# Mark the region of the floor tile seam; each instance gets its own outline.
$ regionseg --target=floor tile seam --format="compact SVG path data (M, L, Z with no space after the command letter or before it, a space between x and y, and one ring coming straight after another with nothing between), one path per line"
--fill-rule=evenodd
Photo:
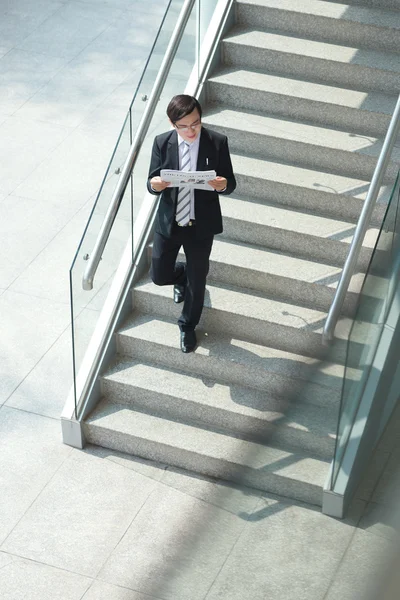
M29 102L37 94L42 91L44 87L50 83L66 67L72 62L77 59L82 52L111 26L111 22L107 27L96 36L83 48L73 57L69 59L65 59L66 61L60 68L56 70L50 78L43 82L43 84L17 109L10 115L13 116ZM44 23L45 23L47 19L52 17L64 7L76 0L69 0L64 3L39 25L32 31L28 35L23 41L18 43L21 44ZM49 55L48 53L32 52L24 50L17 45L10 50L19 50L27 53L28 54L35 54L46 57L55 58L62 58L64 57ZM43 121L47 123L53 123L50 121ZM117 17L116 17L112 21L113 24ZM76 126L79 127L80 123Z
M14 562L15 562L14 559L15 558L14 555L13 555L8 552L1 551L2 554L7 554L7 556L11 559L8 562L1 567L0 566L0 571Z
M14 45L12 46L7 50L5 54L0 57L0 66L1 64L1 60L2 60L10 54L10 52L11 52L16 49L16 46Z
M99 313L100 315L101 310L102 309L100 309L86 305L82 310L80 310L78 314L80 315L83 310L89 311L93 313Z
M115 91L139 70L139 66L134 69L125 77L102 99L100 103L96 105L93 109L87 116L87 117L91 115L100 108L102 104L106 102L115 92ZM141 82L136 85L136 89L132 92L132 99L129 103L125 113L128 113L136 91L137 91ZM125 121L123 121L120 127L116 136L116 140L114 148L117 144L119 140L119 136L122 129ZM142 74L140 80L146 69L146 64L142 70ZM82 125L83 121L79 124Z
M16 184L14 188L14 186L12 186L11 191L7 192L4 198L3 197L3 201L11 195L15 194L14 193L21 183L21 180L17 180L20 182ZM11 112L8 116L10 117L13 116Z
M378 508L382 509L387 512L395 512L400 519L400 514L398 502L398 498L391 497L386 501L378 501L370 500L366 501L366 505L363 517L367 513L369 508L374 509ZM361 529L361 527L358 528Z
M110 584L110 582L106 579L101 579L100 574L105 565L115 550L120 544L134 522L137 518L147 502L153 494L155 494L160 487L161 481L157 481L156 485L151 491L146 498L124 533L99 570L96 576L96 581L98 581ZM239 539L240 539L247 524L247 518L242 526L232 547L217 574L216 577L218 577L220 571L225 564ZM147 596L152 600L168 600L168 598L150 595L147 594L140 589L130 587L120 586L127 590L132 591ZM164 484L164 486L184 494L193 498L193 496ZM205 504L210 504L208 503L194 496L194 499ZM207 595L212 586L215 581L215 578L206 594ZM201 599L206 600L206 595Z
M111 18L106 26L82 48L79 51L74 57L68 60L65 64L60 70L64 68L79 57L80 54L84 51L94 42L110 28L119 17L121 17L124 11L121 9L113 9L117 12ZM93 3L85 2L82 0L68 0L63 3L61 7L52 13L49 18L54 16L57 12L63 8L68 5L75 4L82 4L93 7L97 6ZM53 58L64 58L59 56L46 53L36 52L36 54ZM108 5L106 4L102 6L110 6L110 10L112 8L112 4ZM34 33L37 28L31 33ZM50 81L54 78L52 77L49 81Z
M243 520L247 521L251 513L244 520L239 514L220 505L215 502L208 500L203 499L205 498L200 498L194 494L184 490L178 488L163 481L163 479L168 471L170 473L168 464L162 476L162 478L157 482L161 485L184 494L197 501L207 505L215 507L224 512L243 519ZM254 490L255 494L254 495L260 499L262 496L262 491ZM216 483L210 482L206 482L211 484L216 486ZM233 490L236 488L232 488Z
M39 296L32 294L26 294L20 291L15 291L10 289L26 271L50 245L71 223L77 216L82 209L96 196L98 192L94 192L76 211L71 217L54 235L30 262L25 266L23 270L9 285L4 291L8 291L22 295L31 296L35 298L48 300L60 304L70 304L70 300L63 302L57 302L46 296ZM71 260L71 266L74 262L77 250L76 249L74 256ZM91 217L91 214L85 222L85 230L88 222ZM15 190L11 195L16 195ZM78 248L80 241L80 239L76 247ZM27 200L31 198L24 196ZM36 200L32 198L33 201ZM19 187L19 184L16 189Z
M149 499L156 491L158 487L158 482L153 480L155 484L153 488L149 492L144 499L142 503L125 529L118 540L111 549L102 563L96 572L94 579L102 581L109 583L109 581L100 579L101 572L112 555L117 548L121 543L127 534L140 513L141 513L144 507ZM133 590L133 588L127 588L135 591L140 592L140 590Z
M35 95L39 92L67 67L81 55L100 35L104 34L106 30L104 30L94 38L88 42L88 44L84 47L75 55L71 58L66 58L66 63L57 70L54 73L41 87L37 89L33 95ZM65 58L58 55L52 55L47 53L35 51L27 51L17 47L13 49L17 49L26 52L29 54L35 54L42 57L56 58L60 59ZM131 72L117 84L117 87L133 74ZM31 96L18 110L23 107L25 103L29 101L34 96ZM95 65L96 64L103 64L102 61L96 61ZM44 121L47 122L52 123L52 121ZM113 88L112 94L115 90Z
M116 91L122 85L137 72L140 67L138 66L131 71L117 84L111 89L107 95L102 98L100 102L93 107L93 108L76 127L77 128L83 125L84 120L100 109L103 103L107 102ZM125 121L125 119L118 127L116 131L116 141L113 149L110 156L109 165L111 165L112 156L115 148L119 140ZM140 83L138 83L132 94L132 99L129 103L126 112L127 114L130 110L130 107L133 101L135 94L139 87ZM142 75L141 73L140 80L142 76L145 73L147 65L147 57L146 59L146 63L142 70ZM149 55L151 51L150 49Z
M396 506L398 503L398 498L391 498L385 499L373 500L370 498L366 500L367 504L372 504L380 507L386 509L396 508Z
M14 48L11 49L25 54L29 56L34 55L41 57L57 58L61 59L64 57L54 56L47 54L42 53L35 50L27 50L23 48L19 47L19 44L23 43L24 39L22 42L18 42L18 44L12 47ZM56 72L57 73L65 67L67 63L65 63L65 64L57 69ZM55 76L51 75L50 80ZM30 33L28 37L33 33L34 33L34 31ZM0 61L2 57L1 56Z
M76 125L70 127L71 131L69 133L64 139L62 143L73 133L75 133L78 128L82 126L86 118L91 115L97 110L99 110L101 106L117 89L121 85L135 73L137 69L135 69L124 78L105 96L101 100L95 104L89 105L89 113L83 117L81 121ZM18 116L18 111L24 108L24 106L32 100L36 94L40 93L56 76L60 74L63 69L71 62L77 58L81 52L62 67L48 80L29 97L22 105L9 115L9 117ZM51 125L60 125L59 122L42 118L35 118L34 121ZM62 127L69 127L66 125L62 125ZM18 117L22 119L24 117Z
M53 59L58 59L62 60L63 59L66 61L64 65L53 74L47 81L45 85L51 81L60 71L68 65L71 60L74 60L75 56L71 59L68 57L62 56L55 54L50 54L45 52L41 52L36 50L27 50L18 45L13 49L30 54L34 54L38 56ZM27 38L21 42L18 44L23 44L23 43Z
M18 46L21 44L51 17L55 15L65 4L63 2L62 5L50 10L50 13L46 14L40 22L35 26L31 29L29 31L18 43L11 48L11 50L21 50ZM21 10L17 10L12 14L19 14ZM69 3L70 0L68 0Z
M128 591L138 593L145 598L147 598L150 600L168 600L162 598L158 596L149 595L149 594L143 591L133 589L120 584L112 584L108 582L104 581L100 579L94 579L88 590L85 591L84 594L79 600L84 600L84 599L86 595L90 590L96 582L102 583L106 583L108 585Z
M36 171L47 159L53 155L56 150L66 141L75 130L75 128L67 126L68 125L55 124L49 121L43 119L29 118L22 116L16 114L23 106L23 104L19 109L7 118L2 124L2 125L6 124L9 119L14 117L20 119L22 122L27 123L49 124L57 126L60 129L65 129L65 137L49 149L43 157L41 161L36 164L31 171L29 171L25 177L21 180L17 187L21 185ZM29 200L32 199L28 196L22 196L18 196ZM8 195L16 195L13 191Z
M328 595L334 584L337 576L340 570L343 563L345 563L346 558L349 552L350 547L355 537L357 530L357 526L354 526L352 533L344 550L341 557L338 561L336 567L332 573L327 584L326 591L324 595L321 600L328 600ZM357 522L359 522L362 515L360 515Z
M256 512L261 503L262 497L260 494L260 500L252 512L248 514L246 520L244 520L243 525L240 532L239 532L237 537L230 550L218 570L214 579L211 583L206 592L202 600L207 600L207 598L211 592L213 587L222 571L227 563L235 548L243 536L245 532L249 526L249 520L252 514Z
M60 339L71 327L70 321L65 328L61 332L57 337L46 350L37 360L30 370L26 373L2 404L2 406L6 406L6 403L11 399L14 394L44 358L52 349L55 345ZM38 416L42 416L58 420L60 419L54 417L50 417L47 415L42 415L39 413L35 413L32 411L28 411L10 406L7 406L7 408L14 408L14 410L19 410L22 412L27 412L33 414L37 414ZM71 375L71 387L73 382L72 379L72 375ZM26 295L25 293L20 295ZM14 293L19 293L17 292L11 292ZM72 374L72 369L71 370L71 374Z
M51 83L56 76L60 74L65 67L71 62L77 58L78 54L72 58L69 62L67 62L59 69L47 80L28 98L24 101L22 105L18 107L15 111L8 116L18 116L18 112L22 109L38 94L50 83ZM39 123L44 123L52 125L60 125L60 123L51 120L47 120L43 118L30 119ZM75 126L70 128L71 130L69 134L64 138L63 142L83 123L81 122ZM40 56L48 56L50 55L43 54ZM61 125L64 127L69 127L65 125ZM36 168L41 164L42 164L43 160ZM29 174L31 175L33 171ZM57 146L55 149L59 147ZM22 180L22 182L26 180Z
M21 555L8 551L2 550L0 551L12 557L12 560L4 567L12 563L10 562L16 562L16 560L20 560L46 567L57 570L73 575L91 580L91 584L95 582L94 578L88 575L83 575L83 574L64 567L56 566L53 564Z
M5 406L7 402L11 399L14 394L41 362L45 357L53 348L60 339L71 327L71 322L69 321L67 325L42 355L38 359L32 367L25 375L5 400L1 406ZM32 411L28 411L10 406L7 406L7 408L13 408L22 412L27 412L31 414L35 414L49 418L59 420L59 418L54 417L50 417L47 415L43 415ZM71 388L73 384L72 358L71 354ZM76 316L76 317L80 315L85 309L85 306ZM12 293L18 293L17 291Z
M1 203L5 201L10 195L13 195L13 191L9 192L8 192L4 194L2 200L0 201ZM7 115L7 120L10 116L12 115Z
M119 86L123 85L133 74L137 72L140 67L139 66L134 69L116 85L89 114L90 115L98 109L101 104L109 99ZM104 31L95 38L86 46L80 52L75 58L75 59L87 49L89 45L93 43L99 36L108 31L119 17L124 15L125 13L132 14L132 11L125 9L120 9L121 15L117 16ZM153 44L147 52L147 57L145 60L145 64L142 70L140 81L148 66L147 62L150 57L153 53ZM159 27L160 27L165 14L165 10L164 13L160 18L159 25L156 32L154 38L154 42L157 35ZM132 100L139 87L140 83L138 83L135 90L132 95ZM85 3L85 0L79 0L83 3ZM69 2L76 1L74 0L69 0ZM127 112L129 111L130 103ZM88 4L92 3L86 2ZM83 123L81 121L80 125Z
M289 509L295 507L302 509L307 510L314 513L322 514L322 509L321 504L313 504L312 502L295 498L272 492L265 491L261 491L260 501L257 506L249 516L248 519L250 521L254 521L253 517L257 512L259 506L263 506L263 502L270 501L283 505L283 509Z
M110 27L112 23L120 17L126 11L122 8L115 8L112 2L105 2L101 5L105 8L110 8L110 11L115 9L117 13L122 13L111 17L109 24L106 27L101 33L97 35L95 39ZM87 2L84 0L66 0L65 5L69 4L86 5L95 8L98 3L92 2Z
M38 168L44 164L46 160L53 155L55 151L59 149L62 144L74 133L75 129L70 127L42 119L34 119L30 118L28 119L18 115L18 112L38 93L53 79L53 77L47 81L38 89L18 108L11 114L9 116L3 124L7 122L10 118L15 117L27 122L34 123L43 123L64 128L69 130L60 142L47 151L43 159L34 166L32 170L27 173L20 181L14 190L9 193L7 197L11 195L19 195L15 193ZM19 196L26 199L32 199L28 196ZM65 67L63 67L53 75L55 76ZM33 197L32 200L36 200Z
M9 285L6 289L8 290L17 280L24 272L28 268L32 265L32 264L65 228L76 215L76 213L67 221L68 222L58 227L56 232L45 244L31 259L24 267L22 271L18 275ZM40 163L39 163L22 179L13 192L10 193L7 197L11 196L15 196L24 200L27 200L33 203L37 202L37 200L26 195L21 195L16 192L19 187L23 185L26 181L47 159L53 152L57 150L59 146L57 146L50 150L49 152ZM61 144L65 141L70 134L69 134L62 140Z
M69 301L62 302L58 301L46 296L41 296L36 294L28 293L18 290L14 290L10 288L19 278L23 274L21 273L4 291L4 293L7 292L21 296L38 300L44 300L60 307L70 305Z
M3 202L8 198L10 198L10 196L14 196L19 199L28 201L29 202L38 204L38 200L34 198L24 194L17 194L13 192L10 192L5 198L4 196ZM24 183L25 180L21 180L21 183ZM45 205L45 201L40 201L44 203ZM20 184L19 183L17 187L19 187ZM51 205L52 209L54 205ZM30 176L32 173L31 171Z
M26 52L28 52L22 48L19 48L19 45L26 41L28 37L33 34L43 25L51 18L52 18L59 12L67 6L74 3L79 4L79 0L68 0L63 3L46 17L41 23L34 28L30 32L22 41L18 42L18 45L14 48ZM60 70L63 68L78 56L86 48L109 28L110 23L83 48L79 52L76 56L68 61ZM32 51L39 55L48 57L53 58L64 58L59 56L46 53ZM112 23L114 20L119 17L112 17ZM123 12L119 9L115 9L119 12ZM89 4L87 3L81 2L84 4ZM51 81L53 77L52 78L47 81Z
M36 52L31 52L18 47L27 40L28 37L34 33L50 18L51 18L64 7L70 0L67 3L63 3L54 10L49 14L35 27L20 41L11 50L18 50L27 54L35 54L43 56L50 56L48 55L44 55L40 53ZM13 112L11 116L15 115L24 105L28 102L41 90L65 67L67 63L66 63L61 67L47 80L38 89L17 109ZM59 56L55 58L60 58Z
M55 125L66 130L66 134L61 141L50 149L48 151L40 162L21 180L16 189L22 185L26 180L54 154L79 127L81 125L70 127L66 125L62 125L43 119L27 118L23 116L19 116L17 113L38 93L60 73L69 63L66 63L48 80L29 98L10 116L33 123L42 123ZM8 195L16 195L15 190ZM29 196L20 196L29 200ZM68 62L71 62L77 57L75 57Z
M97 582L108 585L123 589L132 593L138 594L150 600L170 600L170 597L164 597L151 595L147 594L144 590L131 587L127 587L123 585L112 583L106 579L96 578L94 582ZM180 597L173 600L186 600Z
M384 473L385 472L390 460L391 460L393 453L392 451L383 453L386 454L386 459L381 469L380 468L380 473L377 479L376 480L369 497L368 503L370 503L382 480Z
M140 471L136 471L136 470L126 466L123 464L119 462L115 461L108 457L105 457L105 459L114 465L118 465L120 467L129 471L130 472L134 472L148 479L157 483L161 482L161 481L150 476L144 474ZM164 472L167 467L166 465L163 470Z
M60 417L55 417L47 415L45 415L32 411L24 409L18 407L8 406L4 404L1 407L11 410L19 411L19 412L33 415L47 419L58 422L60 422Z
M39 92L51 81L52 77L50 79L46 81L31 95L17 108L10 114L11 117L16 116L19 110L20 110Z
M375 477L371 477L373 483L373 487L366 486L366 490L367 491L363 492L363 480L361 479L357 487L355 497L365 501L367 504L372 501L372 496L374 491L377 486ZM379 454L385 458L384 467L379 469L383 476L383 472L390 461L391 451L380 447L380 444L378 443L372 456ZM370 471L373 472L378 470L375 464L371 460L371 464ZM358 496L360 488L362 493Z
M71 447L64 458L56 469L53 474L29 505L7 535L4 540L0 542L0 551L5 551L7 554L7 550L3 550L4 546L9 538L25 516L43 493L54 479L58 473L69 459L73 452L74 448ZM20 557L29 560L33 560L21 555ZM13 410L19 410L18 408Z
M379 530L363 529L368 535L372 536L378 540L384 540L387 544L391 545L391 544L395 545L398 540L398 532L392 526L386 526L393 530L391 532L387 533L380 532ZM386 525L383 523L376 523L379 525Z
M93 586L96 581L97 580L93 579L88 588L84 591L82 596L78 599L80 600L84 600L85 597L87 593L89 593Z

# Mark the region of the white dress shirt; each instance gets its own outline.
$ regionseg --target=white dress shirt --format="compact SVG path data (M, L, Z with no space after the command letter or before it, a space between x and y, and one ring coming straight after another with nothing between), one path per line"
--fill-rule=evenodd
M198 153L199 151L200 133L193 142L187 142L189 146L190 165L189 166L191 171L195 171L197 166ZM184 152L184 148L185 140L184 141L177 131L178 140L179 154L179 168L181 171L182 165L182 157ZM195 219L194 192L194 189L191 189L190 196L190 218L191 220Z

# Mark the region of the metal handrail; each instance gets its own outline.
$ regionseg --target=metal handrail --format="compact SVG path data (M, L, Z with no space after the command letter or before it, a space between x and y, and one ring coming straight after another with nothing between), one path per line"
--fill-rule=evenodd
M139 153L152 119L164 85L184 32L187 23L196 0L185 0L157 76L145 110L122 170L93 249L83 275L82 284L83 290L92 290L94 277L110 234L113 224Z
M322 344L327 345L333 341L334 333L351 280L355 270L362 245L376 202L386 169L400 128L400 94L383 144L383 145L371 182L365 202L357 224L355 233L350 248L339 282L337 289L324 326L322 337Z

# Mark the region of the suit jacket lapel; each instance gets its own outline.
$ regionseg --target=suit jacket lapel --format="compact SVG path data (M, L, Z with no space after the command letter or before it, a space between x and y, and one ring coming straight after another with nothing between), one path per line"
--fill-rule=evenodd
M209 147L209 142L207 132L202 127L200 137L198 157L197 161L196 170L209 170L206 164L206 160L208 152L207 151Z
M174 130L171 135L169 139L168 148L168 162L171 170L179 170L179 158L178 139L176 131Z
M171 135L168 142L168 168L172 170L179 170L179 156L178 139L176 131L174 130ZM171 198L176 205L178 193L178 188L172 188L171 192Z

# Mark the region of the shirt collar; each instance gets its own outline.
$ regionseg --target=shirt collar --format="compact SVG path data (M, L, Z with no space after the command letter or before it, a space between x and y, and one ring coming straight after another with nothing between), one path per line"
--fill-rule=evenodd
M192 150L192 148L194 149L199 146L200 138L201 132L193 142L187 142ZM183 139L177 131L178 141L178 146L187 141Z

